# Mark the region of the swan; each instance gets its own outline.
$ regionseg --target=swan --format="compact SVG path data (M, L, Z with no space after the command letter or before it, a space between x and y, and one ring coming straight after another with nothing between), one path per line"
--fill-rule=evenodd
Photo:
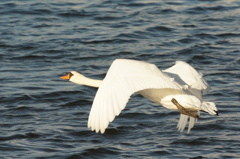
M70 81L77 84L93 87L97 87L98 89L91 108L88 120L88 127L93 131L104 133L110 122L112 122L116 116L118 116L125 107L132 94L137 93L150 100L171 110L177 110L181 113L177 127L181 133L185 128L189 120L187 133L189 133L195 122L200 116L200 111L208 113L212 115L218 115L218 111L215 103L211 102L202 101L202 95L208 90L208 85L202 77L202 74L198 72L190 65L182 61L176 61L175 65L167 69L160 71L156 65L146 62L128 59L115 59L111 65L104 79L100 80L91 79L75 71L70 72L60 78Z

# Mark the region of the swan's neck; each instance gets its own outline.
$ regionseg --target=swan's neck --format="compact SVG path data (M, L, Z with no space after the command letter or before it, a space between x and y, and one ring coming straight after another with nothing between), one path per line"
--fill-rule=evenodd
M81 79L75 80L70 80L73 82L77 84L84 85L92 87L99 87L101 85L102 81L102 80L91 79L84 76L85 77L81 77Z
M100 86L102 82L101 80L92 79L85 77L84 81L85 83L85 85L93 87L100 87Z

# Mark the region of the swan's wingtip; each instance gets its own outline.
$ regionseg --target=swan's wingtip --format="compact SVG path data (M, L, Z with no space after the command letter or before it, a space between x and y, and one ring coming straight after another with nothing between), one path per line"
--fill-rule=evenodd
M92 130L90 131L95 131L95 133L99 133L100 132L101 134L105 134L104 133L106 129L102 128L104 129L97 129L90 126L87 127L90 129Z

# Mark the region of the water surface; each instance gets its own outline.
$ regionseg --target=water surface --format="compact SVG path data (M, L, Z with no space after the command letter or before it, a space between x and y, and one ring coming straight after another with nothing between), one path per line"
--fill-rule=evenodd
M150 1L136 0L108 0L78 1L72 0L66 1L2 0L0 4L0 79L1 83L0 106L0 158L143 158L240 158L240 134L239 118L240 114L239 102L240 98L239 90L240 82L240 60L239 56L240 52L240 2L236 0L196 0L192 1L186 0L171 1L167 0ZM71 70L76 70L89 77L99 79L103 79L112 61L117 58L127 58L145 61L156 64L161 70L170 67L178 60L186 61L202 73L212 88L204 97L205 100L216 102L219 109L219 117L211 116L203 113L190 134L180 133L176 130L179 112L168 110L137 95L133 95L124 111L116 118L103 135L92 132L87 128L87 121L92 102L97 89L78 85L59 79L60 76Z

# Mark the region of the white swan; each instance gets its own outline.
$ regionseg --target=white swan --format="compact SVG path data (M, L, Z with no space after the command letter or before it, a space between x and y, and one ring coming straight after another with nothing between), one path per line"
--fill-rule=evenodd
M94 131L104 133L110 122L114 120L115 116L118 116L125 107L131 95L136 92L140 93L143 96L154 102L159 104L169 109L175 110L179 110L181 114L178 125L178 130L183 131L186 126L189 117L190 117L188 129L188 134L194 125L195 120L199 118L199 111L207 112L212 115L218 115L217 109L214 103L202 101L202 94L206 91L208 86L202 77L202 75L196 71L193 67L186 63L178 60L175 65L163 71L159 70L154 64L128 59L116 59L112 64L103 80L98 80L90 79L73 70L65 76L61 77L75 83L95 87L99 87L93 102L88 121L88 127Z

